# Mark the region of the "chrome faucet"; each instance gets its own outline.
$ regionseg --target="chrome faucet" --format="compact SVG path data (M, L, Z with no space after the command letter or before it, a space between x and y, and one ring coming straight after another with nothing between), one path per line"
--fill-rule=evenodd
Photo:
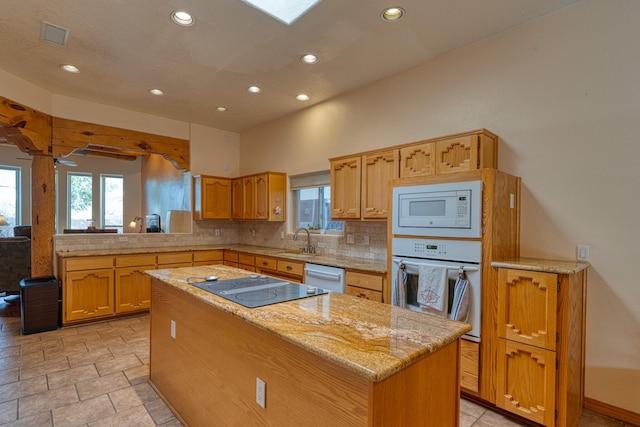
M302 250L303 253L315 254L315 249L314 245L311 244L310 239L310 234L308 229L306 228L300 228L294 233L293 240L297 242L298 234L301 230L306 231L307 235L307 244Z

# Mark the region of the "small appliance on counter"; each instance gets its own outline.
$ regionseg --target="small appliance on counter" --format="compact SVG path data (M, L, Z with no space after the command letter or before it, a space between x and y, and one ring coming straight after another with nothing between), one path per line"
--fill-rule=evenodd
M146 232L149 233L160 233L161 231L161 222L160 215L156 214L149 214L151 215L146 215Z

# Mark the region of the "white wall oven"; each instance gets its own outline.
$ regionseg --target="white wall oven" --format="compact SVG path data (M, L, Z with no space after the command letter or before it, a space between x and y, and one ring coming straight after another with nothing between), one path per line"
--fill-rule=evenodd
M482 276L482 245L480 241L442 240L408 237L393 237L392 242L392 304L405 307L415 311L428 313L420 302L419 292L420 274L425 272L424 267L428 267L436 270L446 271L445 288L440 296L446 299L444 303L446 317L455 318L460 301L456 301L456 286L460 277L466 281L465 288L467 308L465 321L472 326L472 330L462 337L480 343ZM398 300L399 296L404 297L404 303ZM403 286L404 292L399 292L399 286Z

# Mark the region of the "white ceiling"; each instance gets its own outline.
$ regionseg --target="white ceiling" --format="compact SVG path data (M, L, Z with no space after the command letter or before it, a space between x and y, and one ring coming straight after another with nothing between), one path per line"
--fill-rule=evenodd
M237 132L285 115L428 61L440 55L575 3L580 0L397 0L391 4L386 0L323 0L289 27L239 0L0 0L3 4L0 19L0 68L54 93L179 120ZM69 29L70 34L67 46L61 47L40 40L42 20ZM389 5L402 6L408 14L401 20L393 23L383 22L379 14ZM179 27L169 19L173 10L186 10L195 16L196 22L192 27ZM305 65L298 59L306 52L316 53L321 60L315 65ZM82 69L80 74L68 74L58 67L68 62ZM258 95L246 92L249 85L258 85L264 90ZM149 95L149 88L160 88L166 93L161 97ZM306 102L296 101L295 94L307 93L312 99ZM223 113L215 111L221 104L229 109Z

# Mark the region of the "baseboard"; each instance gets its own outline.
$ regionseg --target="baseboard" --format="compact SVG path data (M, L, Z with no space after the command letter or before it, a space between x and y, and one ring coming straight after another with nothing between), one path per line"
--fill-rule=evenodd
M631 424L640 426L640 414L602 402L586 397L584 397L583 402L584 407L593 411L610 417Z

